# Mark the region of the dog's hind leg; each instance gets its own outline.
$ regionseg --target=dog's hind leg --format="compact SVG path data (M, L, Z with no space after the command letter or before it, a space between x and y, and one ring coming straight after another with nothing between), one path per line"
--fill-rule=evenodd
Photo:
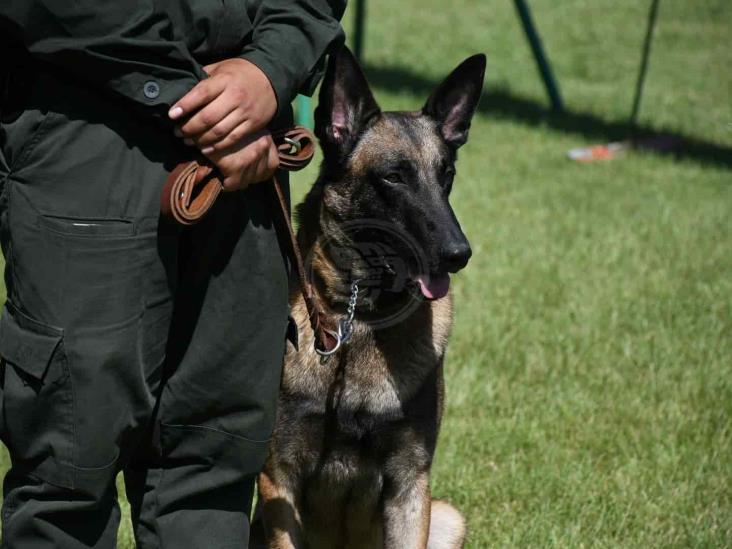
M432 500L429 534L427 549L463 549L466 531L465 520L459 512L448 503L438 500Z

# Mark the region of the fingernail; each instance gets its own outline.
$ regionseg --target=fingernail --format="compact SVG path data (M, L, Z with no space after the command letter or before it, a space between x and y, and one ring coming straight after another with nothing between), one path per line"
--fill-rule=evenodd
M176 119L180 117L183 113L183 109L180 107L174 107L169 110L168 114L171 119Z
M193 140L189 138L186 138L183 140L184 144L185 144L189 146L193 146L194 144Z
M212 153L214 151L214 147L210 146L208 146L201 149L201 152L205 155Z

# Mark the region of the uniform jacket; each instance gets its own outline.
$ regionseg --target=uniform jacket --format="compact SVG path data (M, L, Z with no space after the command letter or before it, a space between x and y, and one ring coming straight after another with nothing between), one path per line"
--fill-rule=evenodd
M255 63L270 79L278 101L278 112L282 112L298 92L311 94L320 76L323 57L328 49L343 41L343 32L339 23L347 0L4 0L0 5L0 37L5 63L10 63L19 53L30 54L35 61L49 65L92 86L98 86L145 106L150 113L161 114L205 76L202 65L229 57L241 57Z

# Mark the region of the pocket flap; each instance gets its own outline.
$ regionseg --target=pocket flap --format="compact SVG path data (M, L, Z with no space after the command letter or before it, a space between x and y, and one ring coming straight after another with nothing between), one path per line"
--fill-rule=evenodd
M21 312L10 303L6 303L0 322L0 356L9 363L38 379L43 379L45 372L52 357L63 336L63 330L37 322Z

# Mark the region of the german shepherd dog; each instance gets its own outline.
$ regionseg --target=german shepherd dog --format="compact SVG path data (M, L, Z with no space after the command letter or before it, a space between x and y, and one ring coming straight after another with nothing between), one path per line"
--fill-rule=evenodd
M419 112L381 112L355 57L345 48L330 57L316 112L316 130L324 155L319 177L297 212L300 223L297 241L308 259L315 295L335 323L346 314L354 280L370 277L367 295L357 294L349 341L326 360L314 352L313 336L303 298L293 291L290 310L298 328L298 345L288 345L279 400L277 421L265 467L259 478L259 501L252 542L254 547L313 549L429 549L463 547L466 529L462 516L451 505L431 498L429 476L443 409L443 359L452 321L449 275L465 267L472 251L448 201L453 182L457 149L466 142L483 83L486 56L476 55L463 62L437 87ZM381 261L381 274L373 281L374 257L358 260L367 248ZM351 256L341 251L355 248ZM349 266L343 258L355 258Z

